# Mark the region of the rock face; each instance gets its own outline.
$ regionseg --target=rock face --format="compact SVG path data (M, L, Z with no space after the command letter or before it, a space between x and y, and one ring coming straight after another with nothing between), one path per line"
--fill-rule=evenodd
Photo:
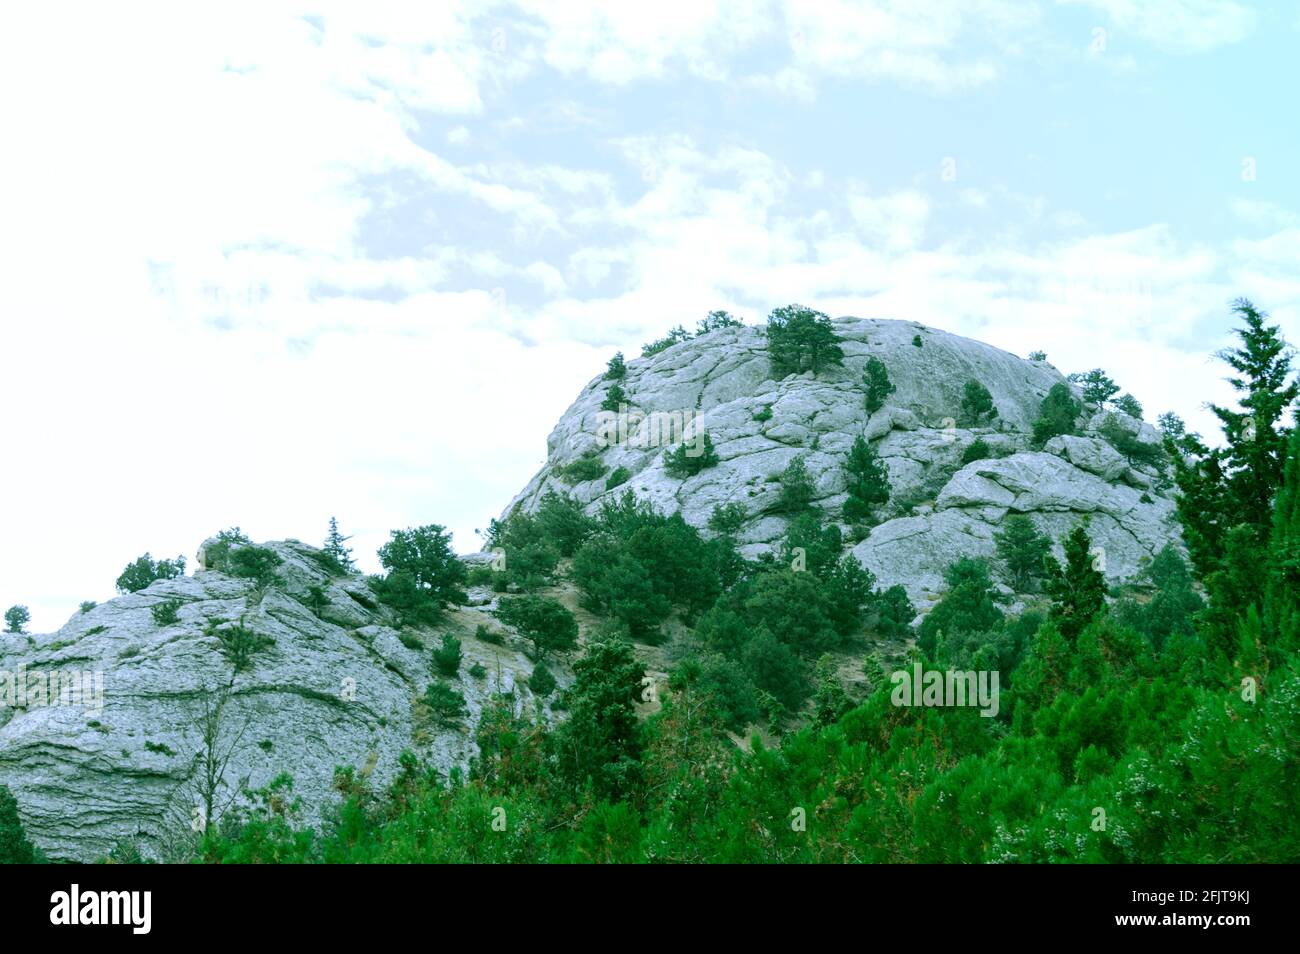
M402 750L410 749L445 771L478 753L469 728L494 690L515 691L519 706L532 705L525 682L533 666L510 638L503 646L480 642L470 635L481 621L498 628L481 608L452 610L438 631L461 634L464 656L459 675L446 680L464 694L468 715L451 726L436 723L420 699L431 678L432 633L400 632L360 575L334 576L324 570L316 549L293 541L265 544L282 558L275 583L265 587L210 570L160 582L75 616L56 634L2 638L0 654L0 782L14 791L29 835L53 859L92 860L131 840L149 857L175 855L210 793L219 809L288 771L308 822L332 799L330 786L335 766L350 766L379 786L394 776ZM235 624L274 642L253 654L246 670L235 672L215 632ZM228 760L217 786L204 783L209 752ZM152 608L171 600L179 602L175 623L157 623ZM72 673L86 674L89 692L64 684ZM307 591L320 585L328 600L313 609ZM477 661L487 672L480 679L468 672ZM60 688L50 692L51 673L59 673Z
M1057 541L1085 514L1111 580L1132 576L1142 560L1179 538L1172 501L1155 471L1133 466L1097 434L1107 418L1148 444L1160 442L1155 428L1121 414L1094 413L1080 422L1080 436L1056 437L1040 451L1031 449L1030 432L1048 389L1065 379L1049 363L1028 361L982 343L911 322L841 318L833 323L845 355L844 366L772 380L763 330L752 327L722 329L670 347L654 357L630 361L622 385L629 403L622 417L601 410L611 383L600 377L588 383L548 438L548 461L510 506L532 511L548 491L568 492L595 510L602 500L630 489L662 510L680 511L691 524L704 528L715 505L741 503L748 515L739 539L750 557L773 546L785 532L786 520L772 512L781 488L776 478L797 455L805 457L820 507L836 518L846 497L845 461L858 434L872 442L888 469L893 496L880 515L884 519L851 551L885 585L901 584L922 608L941 591L943 568L959 556L993 556L995 530L1008 513L1024 513ZM667 474L662 456L674 440L698 441L707 432L721 462L683 481ZM999 414L983 427L960 426L963 387L972 378L987 387ZM861 377L871 355L884 362L895 390L876 413L867 415ZM598 479L576 480L567 466L596 457L605 468ZM990 456L962 465L963 454L979 438Z

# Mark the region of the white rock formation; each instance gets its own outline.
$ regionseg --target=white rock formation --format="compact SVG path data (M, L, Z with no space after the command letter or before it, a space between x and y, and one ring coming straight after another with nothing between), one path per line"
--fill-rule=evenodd
M782 537L787 521L771 512L779 493L778 475L796 456L803 455L817 487L818 504L837 518L845 497L844 463L856 435L872 441L888 469L893 493L882 523L851 551L886 585L902 584L921 608L941 590L943 569L958 556L994 554L993 533L1008 512L1026 513L1057 541L1085 514L1111 579L1133 575L1140 560L1179 538L1172 504L1153 471L1134 468L1095 432L1104 419L1112 418L1144 442L1160 441L1152 427L1118 413L1094 415L1081 436L1055 438L1038 453L1030 449L1030 431L1046 392L1064 379L1049 363L1024 360L994 347L912 322L842 318L834 323L846 357L843 367L772 380L763 330L755 327L723 329L674 346L651 358L629 361L623 387L629 398L627 438L610 444L607 417L600 408L610 385L600 376L589 383L549 435L547 463L510 505L531 511L549 490L572 494L593 509L604 499L627 490L703 528L716 505L737 502L749 515L739 539L751 557ZM670 476L663 467L664 442L652 443L657 420L695 420L712 438L721 463L683 481ZM973 377L990 391L999 414L987 427L958 427L963 386ZM896 389L882 409L868 416L861 381L868 356L882 359ZM565 481L563 467L594 452L606 466L606 476L574 484ZM978 438L1000 457L961 465L963 452ZM624 483L607 489L608 476L621 467L630 475Z
M361 575L332 576L323 569L316 549L292 541L266 544L283 559L275 585L265 588L209 570L152 585L75 616L54 635L0 636L0 782L14 791L28 835L54 859L92 860L131 839L149 856L166 858L192 831L195 809L203 800L196 764L207 748L200 724L206 705L227 693L215 747L232 753L219 801L266 785L283 771L291 774L308 823L334 798L330 788L335 766L351 766L380 786L394 775L400 753L409 748L445 771L477 754L471 730L492 689L515 690L521 706L532 704L525 682L533 666L511 639L503 647L480 642L471 636L477 622L497 626L479 609L452 610L439 630L460 634L465 656L454 686L465 696L469 716L453 727L432 724L419 700L431 680L432 633L405 632L425 645L409 649ZM207 624L238 622L275 641L236 675ZM32 693L51 672L99 674L102 696L75 692L60 692L60 705ZM180 601L177 622L157 625L151 608L167 600ZM307 587L322 586L329 601L317 613L308 607ZM10 695L19 679L29 691L26 700ZM468 673L476 661L488 671L480 680Z

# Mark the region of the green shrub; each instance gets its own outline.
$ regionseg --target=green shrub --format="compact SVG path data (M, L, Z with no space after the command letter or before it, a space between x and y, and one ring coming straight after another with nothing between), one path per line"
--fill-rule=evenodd
M868 414L873 414L882 407L888 396L896 391L896 387L891 383L886 366L876 356L870 356L867 361L864 369L863 382L865 393L865 408Z
M562 653L570 651L577 645L578 625L572 613L558 601L550 597L534 596L522 596L501 600L496 615L504 623L517 629L520 634L532 642L535 656L540 659L553 652Z
M781 488L775 508L779 513L794 514L803 512L810 508L816 493L815 485L808 472L806 458L801 455L795 457L778 477Z
M768 319L766 333L772 375L778 380L792 373L811 371L816 375L821 370L832 365L842 365L844 356L832 323L826 314L793 304L772 310Z
M162 627L174 624L179 621L179 612L182 602L177 599L168 599L155 604L151 608L151 615L156 625Z
M82 601L79 606L79 612L83 615L88 613L94 609L98 604L94 601Z
M449 677L454 676L459 670L463 656L461 649L461 641L450 634L443 634L440 645L433 653L433 663L436 670L443 675Z
M604 375L604 379L619 381L625 379L627 372L627 367L623 353L619 351L608 361L606 371Z
M765 405L753 414L753 420L757 422L763 423L771 420L773 416L772 405Z
M233 527L219 532L211 543L206 544L204 550L204 562L207 569L213 570L224 571L226 567L226 562L232 550L238 547L250 545L252 540L241 531L239 527Z
M372 587L382 601L393 609L404 622L419 625L430 625L438 620L446 606L451 604L462 605L468 600L463 588L468 576L465 565L458 559L451 546L451 537L441 525L432 525L391 531L389 542L378 549L379 560L389 575L372 582Z
M601 461L599 452L593 451L587 453L558 469L558 475L566 484L576 484L597 479L604 475L607 469L605 464Z
M230 575L240 578L253 580L259 588L267 588L278 580L277 569L283 563L283 559L271 549L258 546L248 545L232 551L226 561L226 572Z
M20 605L14 605L5 611L4 618L6 626L5 632L11 634L22 634L26 625L31 619L30 612L26 606Z
M400 630L397 635L399 641L406 649L414 651L422 651L424 648L424 643L416 634L408 630Z
M504 643L504 637L502 633L495 630L491 630L484 624L479 624L476 629L475 636L478 640L495 645L500 645Z
M614 412L618 412L621 407L628 404L628 397L621 385L618 381L614 381L609 387L606 396L601 404L601 409L607 411Z
M0 864L33 864L44 860L39 852L28 839L18 814L17 802L9 788L0 784Z
M673 451L666 451L664 457L664 468L669 475L678 479L684 479L697 474L705 469L717 466L720 460L715 450L711 437L705 432L699 447L691 447L685 441Z
M607 491L615 488L627 482L633 474L624 466L619 466L607 478L605 486Z
M1051 388L1041 404L1039 417L1033 425L1033 442L1040 447L1055 436L1074 434L1076 430L1076 423L1081 410L1067 385L1059 382Z
M423 701L430 709L434 717L443 724L452 724L464 717L466 710L466 706L463 694L441 682L435 681L430 683L426 689Z
M186 561L182 555L172 560L153 560L148 552L126 566L116 581L116 589L123 594L137 592L146 588L157 580L175 578L184 574Z
M486 668L481 663L476 661L469 669L468 672L471 677L477 680L482 680L486 678L487 672Z
M848 497L843 506L844 519L853 522L859 522L871 516L876 507L888 502L891 491L887 472L877 453L862 436L858 435L853 443L846 465L848 477L847 489Z
M989 444L981 438L978 438L965 448L961 457L961 462L963 466L978 460L988 459L993 456L991 449Z
M742 504L734 502L715 506L708 520L708 528L715 532L726 535L734 535L741 530L747 518L747 511Z
M644 345L642 349L642 357L650 357L658 354L678 343L692 339L692 334L679 325L672 329L665 337Z
M218 638L221 653L235 674L250 670L256 654L265 650L274 645L275 640L267 635L259 634L239 623L222 628L218 621L214 620L209 622L204 634Z
M969 379L964 386L960 407L962 419L967 426L978 426L986 421L997 417L998 413L991 394L982 383L974 379Z
M529 686L532 692L542 698L546 698L555 690L557 682L554 676L544 662L537 662L529 679Z
M921 348L923 345L923 341L920 333L913 336L911 343L914 347Z

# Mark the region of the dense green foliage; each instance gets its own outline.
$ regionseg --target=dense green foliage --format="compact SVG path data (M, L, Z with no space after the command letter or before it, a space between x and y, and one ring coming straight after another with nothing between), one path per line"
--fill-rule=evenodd
M868 414L873 414L882 407L889 395L895 392L896 387L891 383L886 366L876 356L870 356L867 361L864 368L863 381L865 396L865 408Z
M4 614L5 632L12 634L22 634L26 625L30 622L31 617L28 607L21 605L14 605L7 609Z
M1057 383L1050 389L1041 406L1039 417L1033 424L1032 437L1035 444L1041 446L1055 436L1075 433L1077 420L1081 409L1073 397L1068 386L1062 383Z
M979 426L999 416L991 394L982 383L974 379L970 379L965 383L960 407L962 423L966 426Z
M846 466L848 477L847 491L848 497L843 506L844 519L854 522L861 521L871 516L876 508L889 500L890 488L887 472L877 453L860 434L852 445Z
M540 660L549 654L569 652L575 647L579 629L573 614L558 601L550 597L526 595L502 599L499 604L497 615L502 622L515 628L534 645L534 657Z
M341 534L336 517L330 517L327 535L323 548L323 552L336 572L342 573L352 571L355 567L355 563L352 557L352 549L346 546L346 541L352 538Z
M1086 372L1073 373L1068 376L1068 380L1079 385L1082 390L1084 403L1100 408L1105 405L1121 389L1100 367Z
M468 600L463 588L467 579L467 570L451 549L451 535L440 525L432 525L391 531L389 542L380 547L378 554L381 564L388 572L384 577L372 578L372 585L378 597L395 611L404 623L426 625L435 622L448 605L462 605Z
M693 439L679 444L675 450L664 452L664 470L674 478L683 479L693 476L706 469L716 466L721 461L707 432L702 435L702 440L697 445Z
M1010 514L1004 520L999 531L995 533L995 541L998 558L1004 568L1007 582L1018 592L1030 592L1045 573L1044 561L1051 549L1051 540L1038 531L1032 520L1024 514Z
M31 864L43 860L26 836L18 814L17 802L7 786L0 785L0 864Z
M182 555L173 559L154 560L149 553L145 553L127 566L118 577L115 584L119 593L133 593L144 589L159 579L172 579L183 575L185 571L186 561Z
M823 313L798 305L793 304L774 309L769 316L766 331L772 376L778 380L790 374L810 371L815 375L825 367L842 364L844 356L830 318Z

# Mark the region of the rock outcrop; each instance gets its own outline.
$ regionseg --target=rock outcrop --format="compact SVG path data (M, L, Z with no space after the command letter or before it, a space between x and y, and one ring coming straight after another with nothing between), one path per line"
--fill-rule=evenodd
M675 345L653 357L630 361L621 385L629 400L621 422L602 409L612 383L601 377L591 380L548 437L548 462L510 505L531 511L550 490L571 494L594 510L604 498L630 490L665 511L680 510L689 522L703 528L716 505L740 503L747 514L739 539L749 557L773 546L784 534L787 521L773 512L781 489L777 477L795 457L803 456L816 486L816 504L837 518L845 498L847 453L858 434L872 442L887 468L893 494L879 524L851 551L885 585L901 584L922 608L941 592L943 569L957 556L992 556L995 531L1008 513L1024 513L1057 541L1085 514L1095 543L1104 553L1105 574L1115 581L1135 574L1142 560L1179 538L1172 499L1154 470L1132 465L1098 434L1098 428L1109 419L1146 444L1160 442L1156 429L1119 413L1095 413L1080 421L1080 436L1061 436L1034 450L1029 435L1047 390L1066 379L1049 363L1028 361L985 344L911 322L842 318L833 322L845 355L843 366L773 380L763 330L754 327L726 328ZM721 462L683 480L669 475L663 453L673 439L699 440L698 432L709 434ZM973 378L989 390L998 415L983 427L960 425L963 388ZM862 376L871 355L882 360L896 389L874 414L866 413ZM596 459L604 467L600 478L576 480L571 464ZM963 464L963 455L979 439L988 457Z
M333 797L330 788L335 766L350 766L380 786L397 772L399 754L408 748L443 770L466 763L477 751L470 728L494 690L515 691L519 706L533 704L525 682L533 666L512 638L497 646L472 637L477 623L498 627L486 614L492 598L480 591L479 607L452 609L438 632L456 632L464 643L460 674L447 680L464 695L468 715L451 725L438 724L420 699L431 680L432 632L399 631L362 576L330 574L314 548L293 541L265 544L282 559L274 583L265 586L210 570L160 582L77 615L55 634L0 638L0 781L16 794L28 834L53 859L92 860L129 841L155 859L172 856L205 812L206 792L221 809L288 772L309 823ZM238 624L265 643L238 672L222 650L221 633ZM204 783L209 752L224 762L217 787ZM171 600L178 604L175 622L158 623L153 609ZM309 598L313 584L325 591L324 603ZM487 671L478 679L469 672L476 662Z

